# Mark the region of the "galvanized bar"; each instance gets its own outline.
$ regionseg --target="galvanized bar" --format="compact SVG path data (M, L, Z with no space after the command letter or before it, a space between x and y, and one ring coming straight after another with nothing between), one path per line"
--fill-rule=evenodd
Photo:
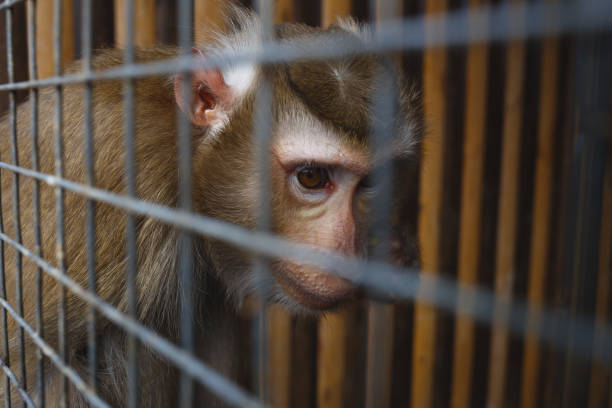
M30 408L34 408L35 406L31 399L24 388L20 387L19 381L16 375L11 371L9 367L5 362L0 359L0 366L5 374L5 376L9 378L11 383L12 383L16 390L22 398L24 404Z
M7 314L6 310L2 307L2 316L1 323L3 343L2 345L4 361L7 366L10 366L10 361ZM0 299L7 301L7 297L5 273L5 252L4 239L0 243ZM5 375L4 378L4 400L6 408L11 408L11 399L10 378ZM2 172L0 168L0 234L4 234L4 230L2 196ZM0 157L0 163L2 163L2 157Z
M28 52L28 71L30 80L37 78L36 45L36 26L35 22L36 10L36 4L35 0L28 0L26 4L27 20ZM39 171L38 136L38 88L30 89L29 97L31 109L30 123L31 127L31 168L35 171ZM40 220L40 182L37 180L33 180L33 202L32 200L34 236L34 248L33 252L39 256L42 256ZM39 336L43 337L42 307L42 270L38 266L35 273L36 299L36 330ZM36 348L37 362L37 384L38 396L40 400L40 407L44 408L45 402L44 369L43 355L40 349Z
M181 230L179 234L179 285L181 289L180 308L181 312L180 319L180 343L182 348L190 354L194 352L193 310L194 306L193 291L193 238L189 231ZM183 211L192 212L192 202L191 179L192 175L191 148L191 124L188 116L179 110L177 127L178 133L178 155L177 159L179 180L179 206ZM193 41L192 37L193 9L192 1L186 0L181 0L178 5L177 22L179 28L177 34L181 55L191 55ZM180 378L180 408L192 408L194 398L193 376L181 369ZM191 72L184 71L180 73L185 80L181 81L181 94L184 101L191 101Z
M123 82L124 108L124 126L125 166L127 197L136 197L136 166L134 148L135 106L134 84L132 78L125 78ZM137 256L136 235L136 224L133 212L126 212L126 290L128 315L136 319L138 315L138 296L136 282L138 260ZM135 35L134 30L135 10L133 0L115 1L116 25L116 32L122 32L124 36L118 36L116 40L119 45L124 46L124 64L133 64L135 60L134 39ZM138 407L140 402L139 387L140 376L139 371L139 343L135 337L128 332L127 339L127 375L128 385L127 406L132 407Z
M0 305L4 310L9 312L18 325L26 331L35 345L42 351L44 355L48 357L62 375L66 376L80 393L95 407L102 408L109 408L109 406L87 387L87 385L80 377L76 371L63 361L63 359L54 351L52 347L41 338L37 333L14 309L6 300L0 298ZM66 276L65 273L62 273L55 269L56 273ZM28 251L20 251L27 256ZM3 235L2 239L9 238Z
M16 110L16 91L9 91L9 125L11 152L13 164L19 167L19 157L17 135ZM13 8L6 8L6 39L7 73L8 83L14 82L14 70L13 41L12 36ZM19 196L19 174L13 172L13 216L15 239L20 245L22 240L21 229L21 224ZM16 252L15 261L15 281L16 287L15 291L16 295L15 299L17 311L23 317L22 268L22 255ZM18 344L20 365L20 374L23 388L27 388L25 345L24 332L22 328L19 328L17 340Z
M128 197L135 197L137 188L136 183L136 165L134 147L135 117L135 94L133 78L126 78L123 82L123 86L125 127L124 131L126 184ZM134 214L128 211L126 215L126 292L128 307L128 316L138 320L138 299L136 279L138 265L136 239L136 226ZM128 381L128 388L127 403L130 408L135 408L139 406L139 344L135 337L128 333L127 339L128 359L127 377ZM135 62L134 37L134 7L133 0L125 0L123 3L124 7L123 11L125 19L122 23L125 25L124 64L130 65Z
M84 122L85 156L86 178L87 185L93 186L95 184L93 134L92 82L84 82ZM95 267L96 263L95 256L95 205L92 199L86 199L86 233L88 281L89 289L94 295L97 290L97 281ZM87 74L91 72L92 64L92 7L91 0L84 0L81 5L81 22L82 70ZM98 392L97 381L98 362L97 353L97 321L95 308L90 306L88 312L88 355L89 383L94 392Z
M563 338L571 321L574 325L575 350L579 355L589 356L595 323L592 319L577 317L570 319L564 312L542 308L529 309L524 301L505 302L495 298L495 294L490 289L469 286L459 287L455 281L438 276L421 275L416 268L402 268L375 261L360 261L332 252L323 252L309 245L290 242L265 232L247 230L232 224L196 214L171 209L145 201L132 199L63 179L0 162L0 168L18 172L22 174L120 208L150 217L171 225L229 243L261 255L301 262L329 271L380 295L385 293L397 300L417 300L453 313L465 313L480 323L491 324L493 308L497 301L503 307L515 310L508 323L509 331L519 336L525 335L525 317L530 313L536 315L543 324L530 334L553 347L562 348L567 344ZM611 345L598 352L595 356L603 361L612 361L612 328L609 324L601 327L602 339L611 339L607 344ZM56 269L49 266L27 249L18 248L54 277L64 283L73 281L53 273ZM85 301L102 306L75 284L68 287ZM459 292L466 292L461 295L473 299L468 305L454 302ZM123 319L113 319L109 317L112 313L105 309L104 315L123 328ZM13 240L0 233L0 238L14 245Z
M272 103L273 91L272 84L264 78L262 83L257 91L253 126L255 143L255 161L261 182L257 206L257 229L261 231L269 231L271 227L271 200L270 157L269 153L272 134ZM266 304L269 291L270 278L269 263L267 259L257 257L254 261L254 271L257 282L259 302L257 312L253 322L252 334L253 350L253 363L252 382L257 394L262 401L268 401L267 370L268 352L267 347L268 327L267 304ZM264 44L272 39L274 16L274 3L269 0L256 0L255 7L261 21L261 40Z
M63 91L61 86L56 86L55 93L54 120L53 124L55 143L55 176L61 179L64 171L62 134L63 130ZM62 274L66 273L65 266L64 192L62 186L56 186L55 190L57 215L56 222L56 256L58 268ZM68 355L66 309L66 289L60 285L59 291L58 314L58 345L60 358L66 365ZM62 72L62 44L61 40L62 32L62 0L54 0L53 34L54 50L54 67L56 76L60 76ZM68 383L66 376L62 374L60 382L61 391L59 404L60 408L66 408L67 404Z
M390 405L391 364L393 341L393 309L391 305L379 300L372 300L368 306L368 327L366 385L366 407L384 407ZM370 176L375 190L375 194L372 200L369 216L369 235L368 250L369 256L380 261L389 261L391 238L391 223L393 184L395 177L391 157L373 169ZM370 150L375 154L387 150L393 143L393 137L396 130L397 105L397 85L392 81L395 77L390 66L386 71L378 76L373 100L374 104L373 109L374 113L372 137Z
M203 385L208 387L231 406L242 407L261 407L262 405L254 398L240 388L189 353L130 317L118 311L116 307L96 296L80 286L65 274L42 259L23 246L18 244L4 233L0 233L0 242L5 242L15 248L38 265L50 276L83 300L95 306L99 312L116 325L133 334L169 361L187 372ZM49 345L41 346L40 339L33 330L24 327L31 336L36 344L43 349L43 353L49 357L56 366L67 367ZM86 383L71 374L64 370L64 372L81 392L88 389ZM15 315L7 301L0 301L1 305L8 305L10 314ZM18 323L24 319L17 319Z
M292 44L284 44L274 41L268 42L261 50L247 50L230 55L210 56L205 63L189 56L151 63L122 66L86 75L80 73L34 81L28 81L0 85L0 91L27 89L34 87L66 85L88 81L99 81L146 77L156 75L170 74L193 69L247 63L273 63L296 60L306 60L330 58L336 58L357 53L380 53L403 50L415 50L438 47L443 45L459 46L481 41L491 42L566 33L583 33L606 29L612 26L612 22L606 17L612 13L612 3L601 0L596 0L586 5L582 2L563 3L554 6L538 3L516 6L503 5L492 7L484 7L472 13L471 17L463 10L431 16L431 36L424 37L425 19L421 17L409 18L401 22L389 21L362 44L331 34L326 42L330 46L322 47L316 42ZM468 17L476 20L488 20L490 24L486 27L478 24L473 31L467 32ZM508 24L508 20L519 19L526 14L524 29ZM541 21L547 13L553 13L560 18L545 21ZM440 27L447 21L448 38L441 32Z
M1 3L0 4L0 11L6 9L13 7L13 6L23 2L27 0L7 0Z
M368 305L367 352L365 394L365 407L390 407L394 321L394 305L373 298ZM370 148L373 155L379 154L383 157L393 144L393 140L397 130L398 98L397 85L394 81L398 76L395 70L401 67L401 54L388 55L389 61L383 61L386 65L385 70L378 75L372 97L373 111L372 130ZM392 156L373 169L370 176L375 193L369 213L368 254L379 261L389 261L392 236L391 220L393 211L392 206L394 175ZM398 1L384 1L370 0L370 14L375 25L375 30L379 30L389 19L402 15L402 4Z

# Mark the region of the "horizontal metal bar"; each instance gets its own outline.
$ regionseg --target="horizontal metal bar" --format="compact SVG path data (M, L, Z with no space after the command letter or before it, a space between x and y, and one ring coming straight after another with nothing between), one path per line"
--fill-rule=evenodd
M612 27L612 2L605 0L595 0L588 2L537 3L512 5L506 3L493 7L484 7L478 10L464 10L425 17L421 16L403 20L389 21L369 34L363 44L334 33L323 34L310 39L293 42L289 44L273 41L263 43L259 49L251 49L232 54L211 55L203 62L201 58L186 56L162 61L139 64L126 64L107 70L86 74L82 73L31 81L0 85L0 91L26 89L37 87L75 84L84 82L146 77L154 75L165 75L205 68L254 63L265 64L307 59L335 58L358 53L385 53L393 51L422 49L427 47L467 45L476 42L498 41L560 34L589 32Z
M529 335L563 351L565 345L563 331L573 324L577 334L577 350L585 357L591 357L590 333L595 330L595 320L588 318L571 318L563 311L531 306L524 301L497 299L494 292L485 288L458 284L454 281L437 275L421 274L417 268L401 268L381 262L352 259L331 251L323 251L313 246L288 241L269 233L248 230L239 226L207 217L119 195L63 179L0 162L0 168L19 172L24 175L38 179L52 186L59 185L66 189L125 210L151 217L168 224L229 243L258 254L300 262L322 268L373 291L379 296L385 296L392 299L412 300L427 303L455 314L467 315L479 322L491 325L494 321L493 310L506 309L515 311L509 323L509 330L520 336ZM600 324L602 335L610 346L598 352L594 357L606 362L612 362L612 327L608 324ZM526 316L533 317L544 323L539 328L529 328L525 326ZM463 302L456 303L459 294ZM35 255L26 249L30 258Z
M14 6L20 3L25 2L25 0L7 0L2 3L0 3L0 11Z
M15 375L0 357L0 365L2 369L6 375L11 381L14 387L22 398L23 402L29 407L35 408L35 406L31 399L28 395L26 391L21 386L19 381Z
M47 356L63 375L70 379L75 386L88 400L93 406L101 408L109 408L109 405L100 399L96 394L92 392L84 381L80 377L76 371L62 361L58 354L54 351L52 347L43 340L38 334L12 307L5 299L0 298L0 305L9 312L22 329L23 328L38 348ZM12 245L17 243L13 241ZM27 256L26 253L21 253Z
M49 275L82 299L95 307L101 313L112 322L132 334L186 372L229 404L238 407L263 407L258 401L240 388L210 367L197 359L194 355L186 352L182 349L141 324L134 319L120 312L117 308L80 286L73 280L32 252L3 233L0 233L0 239L9 244L38 265ZM79 379L83 387L87 387L86 383ZM2 299L0 299L1 304L7 303ZM57 359L61 362L60 357L54 354ZM65 373L68 377L72 379L69 374Z

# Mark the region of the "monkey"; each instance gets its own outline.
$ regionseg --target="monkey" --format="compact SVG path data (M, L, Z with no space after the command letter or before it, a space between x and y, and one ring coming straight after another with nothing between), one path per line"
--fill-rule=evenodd
M218 68L195 68L189 77L181 74L135 78L134 142L137 198L172 208L179 207L179 174L177 124L180 111L190 122L193 212L251 229L257 228L257 205L264 180L255 159L254 115L257 108L257 91L266 80L272 86L269 159L271 232L291 241L308 244L351 257L366 257L368 212L373 187L366 182L376 162L371 140L375 91L379 77L392 74L396 90L397 113L393 118L394 138L389 159L418 163L423 132L420 96L415 87L387 65L383 57L369 54L353 54L321 61L300 60L275 64L232 63ZM270 261L270 273L260 278L253 273L253 254L197 233L193 238L194 325L197 356L225 375L234 376L240 365L234 357L238 332L237 311L244 300L264 284L266 301L280 303L295 314L319 315L354 297L358 289L352 282L309 265L281 259ZM135 214L137 258L137 321L174 342L180 341L179 230L143 214ZM92 83L95 188L126 195L123 88L119 79ZM129 309L126 294L126 211L109 204L95 201L95 267L98 296L124 313ZM96 335L98 343L98 395L112 406L124 406L127 393L127 339L125 331L99 316ZM85 184L83 84L63 87L63 142L64 178ZM66 189L64 195L65 274L82 287L88 288L85 207L86 197ZM227 30L208 43L196 43L192 54L202 61L225 54L235 54L260 47L262 25L255 13L232 7ZM177 369L147 347L141 344L139 397L142 407L173 406L178 400ZM19 220L13 210L13 174L4 168L0 173L3 226L5 235L15 238L15 222L19 223L25 248L35 248L33 197L34 180L21 175L19 182ZM87 304L69 290L66 295L67 362L85 381L89 376L87 360ZM368 29L347 18L325 30L298 24L276 25L274 35L279 42L290 43L305 39L320 40L320 34L331 33L359 42L368 37ZM54 174L54 88L42 88L39 97L39 172ZM31 397L55 407L60 399L60 372L45 358L45 390L37 389L35 345L26 338L26 376L22 381ZM57 213L54 185L40 182L41 257L56 267ZM58 320L59 282L48 276L43 276L43 339L56 350L59 343ZM31 100L17 106L16 126L19 167L32 168L30 127ZM35 263L23 257L23 282L24 320L35 326ZM4 244L4 276L9 303L14 304L16 296L16 250ZM136 62L144 63L175 58L181 52L170 45L136 49ZM123 50L99 50L93 59L93 71L102 71L123 65ZM8 317L9 367L19 373L17 323ZM406 263L418 256L411 240L402 229L401 238L407 245L394 245L395 257ZM0 124L0 160L10 162L9 121L6 115ZM75 388L69 387L68 406L88 407L86 399ZM190 91L187 99L180 90L185 83ZM66 72L80 72L79 61ZM20 398L13 389L11 399L16 403Z

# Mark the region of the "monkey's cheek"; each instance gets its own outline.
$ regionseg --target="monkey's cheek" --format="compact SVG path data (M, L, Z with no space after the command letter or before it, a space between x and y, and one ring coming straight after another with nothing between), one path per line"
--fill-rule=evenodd
M314 310L326 310L334 307L351 297L354 293L356 288L350 282L317 268L305 266L300 266L290 263L284 263L281 267L276 269L274 273L277 281L285 293L302 306Z

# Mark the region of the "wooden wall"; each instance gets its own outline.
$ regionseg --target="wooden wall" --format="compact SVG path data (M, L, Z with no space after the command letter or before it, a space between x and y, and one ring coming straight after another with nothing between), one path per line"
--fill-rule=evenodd
M577 89L610 85L611 72L600 74L599 82L589 84L576 67L581 57L579 44L601 41L611 47L609 35L604 40L591 38L553 37L449 48L439 47L393 56L409 78L422 92L427 130L423 159L417 172L401 168L394 177L410 186L410 198L399 219L413 222L421 252L422 273L454 279L461 286L478 286L492 290L500 299L526 299L532 304L560 309L610 323L612 275L612 126L606 129L607 164L592 178L602 182L592 188L601 192L599 204L585 209L597 222L595 268L567 267L567 253L574 251L575 224L582 208L576 203L575 180L584 161L580 155L577 116L586 114ZM540 343L537 338L512 335L508 329L509 314L497 309L494 326L477 324L467 316L455 315L424 303L389 304L365 301L347 305L317 321L290 317L278 306L269 307L268 398L274 407L326 407L358 406L377 407L506 407L567 406L612 407L612 381L610 365L597 360L581 360ZM407 1L326 0L306 1L276 0L275 22L295 21L327 26L339 16L351 16L383 26L388 18L439 14L488 4L486 0L441 0ZM176 42L176 2L171 0L135 0L135 45ZM95 0L94 40L97 47L125 44L124 0ZM52 1L38 1L37 26L38 33L37 52L40 77L53 75L51 35ZM63 60L67 62L79 57L79 2L64 0ZM195 37L205 41L204 25L222 26L220 0L194 0ZM25 66L24 40L25 14L17 6L15 32L17 65ZM575 371L582 373L582 386L563 392ZM611 115L612 85L602 114ZM610 346L595 336L592 343L595 350ZM2 33L1 72L6 72L4 56L5 45ZM542 322L529 318L527 327L535 328Z

